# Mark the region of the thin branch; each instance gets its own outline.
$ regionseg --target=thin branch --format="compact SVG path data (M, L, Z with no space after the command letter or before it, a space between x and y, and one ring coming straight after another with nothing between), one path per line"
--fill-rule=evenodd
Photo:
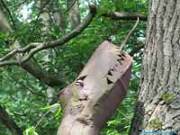
M139 22L139 18L137 18L137 20L133 27L129 32L124 41L121 43L120 49L121 51L127 42L129 38L136 28Z
M50 113L50 109L49 111L45 112L40 118L37 122L35 126L35 128L37 128L45 117L47 115Z
M19 48L18 50L18 48L13 50L1 58L0 57L0 61L3 61L8 59L14 56L18 53L23 53L28 51L33 48L34 48L38 45L40 44L32 43L27 46L23 48Z
M12 58L12 56L16 55L20 53L21 53L25 54L20 57L22 58L18 60L20 61L12 62L11 61L10 64L7 64L8 65L13 65L13 62L16 66L18 62L21 65L26 62L30 59L38 52L42 50L50 48L54 48L58 46L62 46L63 45L72 39L80 34L90 23L94 17L96 13L96 7L92 5L90 7L90 12L81 24L78 25L74 30L67 34L63 37L59 39L52 41L45 42L43 43L32 43L23 48L18 48L20 49L13 50L6 55L0 59L0 67L5 66L6 64L3 64L5 63L10 63L9 62L10 61L4 61L4 60Z
M36 78L42 82L43 82L47 85L52 87L53 86L58 86L64 84L63 78L59 75L56 73L57 74L50 72L48 72L42 69L35 61L31 60L21 65L21 67Z
M19 65L19 63L15 60L11 60L7 61L4 61L0 62L0 67L14 65Z
M147 16L144 15L140 13L135 13L121 12L113 12L109 13L106 13L102 14L102 16L110 18L116 20L137 20L138 17L141 21L147 21Z

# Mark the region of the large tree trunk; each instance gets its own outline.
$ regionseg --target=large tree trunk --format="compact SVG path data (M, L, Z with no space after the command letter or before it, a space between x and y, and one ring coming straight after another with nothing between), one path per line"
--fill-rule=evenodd
M169 135L171 128L175 132L180 129L180 54L180 0L150 0L149 19L147 33L147 37L146 46L144 52L144 58L142 66L142 73L141 84L135 115L133 122L131 131L131 135L138 135L142 132L160 130L165 132Z
M129 80L130 76L130 72L132 60L128 54L122 53L120 52L120 48L107 41L105 41L100 45L91 58L88 63L80 74L78 78L70 85L63 90L60 94L60 101L64 108L64 116L59 129L58 135L99 135L101 130L105 123L112 115L125 95Z

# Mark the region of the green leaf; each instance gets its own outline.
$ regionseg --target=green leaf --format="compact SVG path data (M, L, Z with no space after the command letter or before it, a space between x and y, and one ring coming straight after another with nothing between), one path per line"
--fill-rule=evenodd
M54 103L56 104L48 105L45 107L41 108L41 110L47 110L52 112L56 112L57 110L61 110L61 107L59 103Z
M23 135L37 135L39 134L35 131L35 127L31 127L27 128L24 132Z

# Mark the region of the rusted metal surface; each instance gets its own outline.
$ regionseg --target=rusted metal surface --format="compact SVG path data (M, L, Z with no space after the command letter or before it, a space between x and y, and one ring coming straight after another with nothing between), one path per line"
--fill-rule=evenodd
M61 92L60 98L65 100L64 106L65 112L63 120L59 129L59 134L64 135L79 135L77 129L81 129L85 135L94 135L99 134L100 129L104 126L105 122L110 118L126 94L129 80L130 78L131 72L132 58L126 53L121 53L120 48L105 40L96 50L80 74L74 82L64 89L63 94Z

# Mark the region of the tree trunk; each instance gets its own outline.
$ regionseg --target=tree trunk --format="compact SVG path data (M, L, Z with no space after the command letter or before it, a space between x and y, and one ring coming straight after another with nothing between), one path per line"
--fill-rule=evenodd
M147 33L147 37L146 44L144 52L144 57L142 67L141 87L140 88L138 100L135 112L135 116L133 121L131 130L130 135L138 135L147 131L151 131L152 133L156 130L167 133L167 135L180 131L180 54L179 56L180 50L180 0L151 0L149 7L149 17Z
M19 127L18 126L14 121L9 115L4 108L0 105L0 121L11 131L12 135L23 135L23 132L21 128Z
M67 6L69 15L68 16L68 21L69 19L71 29L73 29L80 24L80 17L79 4L79 0L67 0Z
M107 121L112 115L125 95L130 77L131 65L132 61L131 57L127 54L120 52L120 48L114 45L107 41L105 41L100 45L91 58L88 63L80 74L78 78L70 85L63 90L60 94L60 101L64 109L64 115L63 119L59 128L58 135L99 135L100 131Z

